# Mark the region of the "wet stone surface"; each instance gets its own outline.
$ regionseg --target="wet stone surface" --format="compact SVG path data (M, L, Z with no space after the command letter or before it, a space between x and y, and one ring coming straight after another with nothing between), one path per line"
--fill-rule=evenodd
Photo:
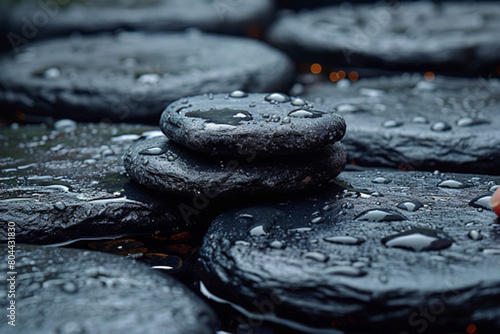
M467 74L472 75L495 68L498 64L500 44L497 33L500 27L500 7L495 3L484 3L444 2L439 4L421 1L408 3L393 2L351 6L345 5L326 7L283 16L273 25L268 33L270 43L276 45L290 53L293 57L303 61L321 62L337 65L384 67L403 70L418 69L428 70L434 68L444 71L456 72L458 67L462 75Z
M121 29L151 31L162 31L183 30L189 28L196 28L207 31L234 33L244 33L248 29L258 27L262 28L271 18L273 14L273 5L271 0L239 0L235 2L223 2L204 0L97 0L84 1L78 0L41 3L35 0L19 0L10 10L10 14L2 24L5 30L23 37L22 27L26 25L26 19L33 24L30 19L38 18L33 22L38 23L43 17L41 13L49 16L48 22L42 26L38 27L36 37L43 37L66 34L76 31L83 33L93 33Z
M123 164L123 155L130 145L140 137L164 136L161 132L151 127L135 125L79 124L69 120L61 120L52 125L36 125L20 127L16 124L0 131L1 144L0 165L0 241L7 241L7 222L15 222L17 227L16 241L23 243L56 243L74 239L138 233L152 233L156 231L169 231L186 225L177 206L181 199L168 197L151 191L146 191L128 179Z
M340 140L345 132L345 121L332 109L318 105L314 105L310 102L300 98L290 97L281 93L251 94L238 90L227 94L214 94L184 98L169 105L162 115L160 126L165 134L174 141L196 151L213 155L246 156L253 154L260 156L270 156L289 155L312 152L322 149L327 145Z
M242 314L233 323L241 324L243 320L250 327L265 321L309 332L333 332L337 329L349 332L382 330L387 333L450 332L460 332L473 323L480 332L487 332L499 326L500 307L493 300L499 299L500 283L500 221L491 209L474 207L468 203L478 196L491 193L488 189L500 183L500 177L385 170L379 172L368 170L344 172L336 178L337 185L314 194L268 202L255 203L251 206L235 208L219 216L209 228L200 252L201 291L215 302L231 302ZM439 186L446 179L469 185L458 189ZM420 207L409 210L400 208L400 202L422 203ZM374 176L392 179L390 184L373 184Z
M150 120L156 123L161 113L168 104L184 96L201 94L216 91L231 91L237 89L260 92L286 88L293 74L292 64L284 54L256 40L206 34L196 31L182 33L155 33L123 32L113 35L84 36L49 40L31 44L19 54L12 53L0 59L0 108L6 113L24 113L28 115L68 118L87 121L113 120L118 121Z
M201 195L208 199L233 195L242 196L261 193L277 193L290 192L312 188L326 184L342 171L344 167L346 154L344 146L340 143L329 146L320 152L310 155L295 157L258 159L254 153L240 159L218 158L192 151L173 142L163 135L153 138L139 141L130 148L125 157L125 166L130 177L135 181L151 189L163 192L192 196Z
M403 75L390 78L365 79L349 84L328 84L312 89L305 94L308 99L322 103L334 108L345 118L348 128L344 141L348 151L348 160L365 166L386 166L396 168L435 170L492 174L499 174L500 156L498 149L500 143L498 111L500 107L500 80L462 79L447 77L437 77L429 83L420 75Z
M215 316L205 303L190 290L171 277L154 272L144 265L117 256L89 251L28 246L17 245L16 252L16 327L9 326L5 320L0 325L0 332L5 333L102 333L110 332L147 333L165 332L174 333L213 333L216 322ZM7 262L3 261L0 267L4 273L8 271ZM0 302L3 309L7 309L7 297ZM2 252L7 253L7 246L2 246Z

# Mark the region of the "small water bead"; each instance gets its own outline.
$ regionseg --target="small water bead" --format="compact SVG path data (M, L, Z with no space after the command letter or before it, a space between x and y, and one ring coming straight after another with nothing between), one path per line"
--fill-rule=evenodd
M231 92L229 96L233 98L243 98L248 96L248 93L245 92L241 90L234 90L236 91Z
M58 68L54 67L50 68L48 68L48 69L44 71L43 75L45 79L53 79L57 78L61 76L61 72Z
M492 194L488 194L486 195L482 195L475 198L469 202L469 205L476 208L483 208L488 210L492 210L492 206L491 208L490 203L492 196Z
M498 248L489 248L487 249L483 249L483 254L488 255L500 255L500 249Z
M167 158L167 160L171 162L171 161L175 161L177 158L176 156L172 155L168 155Z
M249 234L253 236L262 236L267 234L267 232L264 228L264 225L259 225L254 227L249 230Z
M284 117L282 121L283 124L289 124L291 121L292 120L288 117Z
M443 232L436 230L424 228L414 228L414 229L393 235L382 239L382 243L389 248L400 248L417 252L425 251L440 250L450 247L454 241Z
M62 185L49 185L44 187L44 188L50 190L55 190L63 192L67 192L69 191L69 187Z
M152 73L150 74L144 74L140 76L137 80L138 83L141 84L146 84L150 85L157 84L160 82L161 78L158 74Z
M371 209L363 212L358 215L354 220L361 221L382 222L399 221L403 221L408 219L401 214L385 209Z
M475 118L467 117L463 117L456 121L457 126L462 127L467 127L472 126L485 124L489 124L489 122L487 120Z
M314 260L320 262L325 262L328 260L328 256L322 253L318 252L308 252L304 254L304 258Z
M500 186L500 185L492 185L494 186L490 187L489 191L491 192L495 192Z
M469 186L461 182L454 180L445 180L438 184L438 187L456 189L460 189L468 187Z
M383 127L388 128L392 128L399 127L403 125L403 122L402 122L395 120L387 120L382 123L382 125Z
M435 123L431 126L431 130L437 132L443 132L448 131L452 129L450 125L444 122L440 121Z
M280 93L272 93L265 96L265 98L266 101L275 101L280 103L284 103L290 101L290 96L289 98L286 94Z
M470 232L469 230L468 236L470 239L478 241L478 240L482 240L483 238L481 231L477 230L471 230Z
M256 104L253 100L251 103L250 101L249 107L253 107L252 108L256 106Z
M271 117L271 120L274 122L279 122L280 120L280 116L275 114L274 113Z
M392 182L392 180L382 177L378 177L374 179L370 182L377 184L388 184Z
M55 130L67 133L75 131L77 128L77 124L75 121L68 119L62 119L55 122L54 125Z
M350 104L341 104L335 107L336 110L341 113L349 113L366 111L367 110L358 105Z
M54 204L54 208L60 211L64 211L66 208L66 204L60 201L59 201Z
M160 147L152 147L143 150L139 152L139 154L144 155L158 155L163 154L167 151L164 148Z
M421 124L427 124L428 122L428 121L425 117L421 116L416 116L412 118L412 123Z
M271 116L270 115L266 113L261 116L265 119L267 119Z
M312 228L308 227L300 227L298 228L293 228L288 230L288 231L293 232L301 233L306 232L308 232L312 230Z
M316 224L322 222L324 220L323 217L319 216L320 217L316 217L311 220L311 223Z
M325 113L320 111L310 110L300 109L296 109L298 110L291 111L288 115L289 117L300 118L317 118L322 117Z
M76 293L78 290L78 288L75 283L71 282L67 282L63 284L61 288L64 292L71 294Z
M303 106L307 104L307 102L301 98L296 98L292 100L291 104L295 106Z
M274 241L270 243L270 247L277 249L281 249L284 248L284 243L280 241L276 240L274 240Z
M414 212L418 210L424 206L423 203L416 201L405 201L398 204L397 203L397 208L411 212Z
M359 245L365 242L364 238L349 236L334 236L332 237L327 237L323 240L331 243L346 245Z
M251 244L250 242L242 240L236 240L234 244L238 246L250 246Z
M199 118L203 119L208 123L230 125L234 126L239 125L243 122L253 120L252 116L249 112L245 110L241 110L225 108L226 109L211 109L207 111L199 110L189 111L184 115L188 117Z
M326 269L321 272L322 275L337 275L351 277L360 277L366 275L366 272L359 268L353 267L354 266L349 266L345 265L347 266L336 266L330 267Z

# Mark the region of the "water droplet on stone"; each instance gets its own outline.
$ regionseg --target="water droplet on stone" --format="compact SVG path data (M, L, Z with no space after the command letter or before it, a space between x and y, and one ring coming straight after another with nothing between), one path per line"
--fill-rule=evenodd
M305 258L314 260L320 262L325 262L328 260L328 256L325 255L325 254L318 252L308 252L304 254L304 256Z
M262 236L267 234L267 232L264 228L264 225L259 225L254 227L249 230L250 235L255 236Z
M246 246L250 246L251 244L250 242L242 240L237 240L236 242L235 240L235 245Z
M204 119L207 123L220 124L236 126L244 122L253 120L252 116L249 112L245 110L241 110L225 108L226 109L211 109L207 111L200 110L190 111L184 115L188 117L199 118Z
M61 76L61 73L59 69L55 67L51 67L53 68L47 68L49 69L45 70L44 75L43 73L44 78L49 79L53 79L57 78Z
M140 76L137 80L138 83L141 84L145 84L152 85L157 84L160 82L161 78L158 74L152 73L150 74L144 74Z
M291 104L295 106L303 106L307 104L307 102L301 98L297 98L293 99L293 100Z
M477 230L472 230L468 232L468 237L473 240L482 240L483 238L481 231Z
M403 201L405 202L400 202L397 206L397 208L411 212L417 211L419 209L423 207L423 203L416 201Z
M424 228L414 228L414 229L393 235L382 239L382 243L389 248L400 248L418 252L424 251L441 250L450 247L454 241L443 232L436 230Z
M382 177L378 177L374 179L373 178L372 183L381 184L388 184L392 182L392 180Z
M64 203L60 201L59 201L54 204L54 206L55 208L60 211L64 211L66 208L66 207L65 203Z
M249 107L253 107L252 108L256 106L256 104L253 100L249 105Z
M488 124L489 123L487 120L474 118L468 117L464 117L457 120L456 124L460 127L466 127L484 124Z
M467 187L467 185L466 185L461 182L454 180L445 180L438 184L438 187L446 188L459 189Z
M304 232L308 232L312 230L312 228L308 227L300 227L298 228L293 228L288 230L291 232L296 232L300 233Z
M158 155L162 154L166 152L164 148L160 147L152 147L143 150L139 152L139 154L144 155Z
M284 247L284 243L280 241L276 240L274 240L274 241L270 243L270 247L278 249L280 249Z
M280 120L280 116L275 114L274 113L271 117L271 120L274 122L279 122Z
M355 219L359 221L383 222L400 221L406 220L408 219L399 213L384 209L371 209L363 212L358 215Z
M290 118L286 116L286 117L283 118L282 123L284 124L288 124L292 121L291 120Z
M265 98L266 101L275 101L277 102L282 103L290 101L290 99L286 94L280 93L272 93L265 96Z
M492 185L494 186L490 187L489 191L491 192L495 192L500 186L500 185Z
M241 90L234 90L236 91L231 92L229 96L233 98L243 98L248 96L248 93L245 92Z
M318 118L323 116L324 114L324 112L312 110L298 109L297 110L291 111L288 115L288 116L296 118Z
M323 221L323 217L319 216L320 217L316 217L311 220L311 223L315 224L319 223Z
M78 290L77 285L72 282L67 282L62 285L62 289L64 292L72 294L72 293L76 293Z
M323 239L326 241L332 243L346 245L359 245L365 242L366 241L362 238L350 236L334 236L332 237L327 237Z
M425 117L421 116L416 116L412 118L412 123L423 124L427 124L428 122L428 121Z
M65 132L67 133L75 131L77 128L77 124L75 121L68 119L62 119L55 122L54 125L55 130Z
M496 248L489 248L487 249L483 249L483 254L488 255L500 255L500 249Z
M475 198L469 202L469 205L473 207L479 208L483 208L488 210L492 210L492 206L491 208L490 203L492 197L493 196L489 194L487 195L482 195Z
M399 121L393 120L388 120L383 122L382 126L386 128L390 128L399 127L403 125L403 123Z
M326 269L321 272L322 275L338 275L350 277L359 277L363 276L367 273L366 272L359 268L354 267L350 266L334 266Z
M437 132L442 132L451 130L451 126L444 122L440 121L435 123L431 126L431 130Z

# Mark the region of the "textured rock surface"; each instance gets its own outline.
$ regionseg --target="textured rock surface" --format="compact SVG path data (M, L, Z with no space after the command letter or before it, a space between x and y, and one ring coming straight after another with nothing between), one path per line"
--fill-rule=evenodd
M133 141L142 136L164 135L159 131L147 131L153 128L143 126L98 124L76 125L73 121L66 120L55 123L56 131L43 125L5 128L0 131L2 145L0 159L0 240L5 241L7 237L7 222L15 222L18 228L16 238L17 242L32 243L51 243L86 237L98 237L134 233L152 233L156 231L170 231L185 224L177 207L178 200L145 190L129 180L123 166L123 155Z
M218 217L210 227L201 250L201 269L202 291L214 294L212 300L225 299L250 312L255 312L252 318L246 312L240 317L250 326L263 320L284 324L311 332L320 329L339 329L358 332L382 330L389 333L410 333L463 331L470 324L475 324L481 333L500 329L498 300L500 293L500 222L494 213L484 205L500 180L498 176L482 176L420 172L369 171L343 172L337 179L340 185L315 194L272 202L256 203L229 211ZM300 326L315 327L310 330Z
M344 146L340 143L336 143L313 155L274 159L256 159L253 154L239 160L231 159L222 159L191 151L175 143L163 136L139 141L130 148L125 158L125 166L130 177L137 182L151 189L169 193L188 195L196 195L201 194L209 198L233 195L245 196L251 194L289 192L312 188L327 183L343 170L346 154Z
M461 73L473 74L482 69L496 68L499 60L500 42L496 35L500 25L500 6L495 3L480 3L446 2L438 4L423 1L407 3L393 2L364 5L327 7L282 17L271 29L268 36L270 42L286 50L296 58L307 61L324 61L335 65L366 66L380 66L407 70L417 68L427 70L434 67L440 71L457 71L458 65Z
M236 89L259 92L285 88L293 73L292 65L285 55L258 41L233 37L210 35L193 31L185 33L172 33L152 34L123 32L116 35L105 35L55 39L32 44L21 53L3 57L0 61L0 108L5 112L16 112L89 121L100 121L107 118L116 121L147 119L157 122L161 113L168 104L184 96L213 92L224 92Z
M151 271L149 267L117 256L95 252L55 248L46 248L17 245L16 250L16 276L16 287L15 297L16 317L16 326L12 327L4 320L0 325L0 332L5 333L113 333L117 332L138 333L215 333L215 315L196 295L173 278ZM5 274L9 271L6 260L1 262L0 267ZM6 295L1 302L2 309L7 309L9 300ZM7 246L1 246L2 253L7 255Z
M316 105L299 98L290 98L286 95L280 93L262 94L250 94L240 91L235 91L229 94L221 94L191 97L179 100L169 105L162 115L160 126L165 134L174 141L196 151L209 154L235 156L254 154L274 156L299 154L318 150L341 139L345 132L345 122L333 109Z
M500 81L495 80L436 77L432 82L428 82L421 76L405 76L374 79L364 79L347 85L339 84L313 88L304 95L312 101L316 100L336 109L345 119L348 127L344 142L347 148L349 161L353 160L358 164L370 166L387 166L397 168L434 170L494 174L499 175L500 155L500 140L498 111L500 107Z
M147 1L135 0L121 0L61 1L48 1L20 0L10 10L9 15L3 25L7 26L8 31L29 40L34 38L65 34L75 31L89 33L112 31L118 29L158 31L182 30L193 27L208 31L235 33L243 33L250 29L261 27L269 21L273 14L273 3L269 0L208 1L204 0L151 0ZM46 23L42 25L43 17L48 18ZM30 30L23 27L30 27L30 23L34 28ZM36 29L35 37L30 33Z

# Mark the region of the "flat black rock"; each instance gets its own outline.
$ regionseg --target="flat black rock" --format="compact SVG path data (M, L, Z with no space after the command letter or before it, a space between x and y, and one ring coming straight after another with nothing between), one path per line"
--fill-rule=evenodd
M260 193L278 193L298 191L326 184L342 171L344 167L346 154L344 146L340 143L332 145L313 155L275 159L259 159L252 155L240 159L218 158L191 151L163 136L139 141L130 148L125 157L125 167L131 179L151 189L163 192L194 196L201 194L209 199L214 197L236 195L243 196Z
M331 108L319 106L299 98L290 98L286 95L281 93L259 94L248 94L240 90L227 94L222 94L198 96L181 99L168 106L162 115L160 122L160 126L165 134L174 141L196 151L213 155L239 156L253 154L264 156L292 155L320 150L326 146L340 140L344 136L346 125L341 116L334 112Z
M150 120L157 122L161 113L168 104L184 96L244 89L253 93L286 88L293 74L292 64L284 54L256 40L206 34L192 31L184 33L164 33L152 34L123 32L116 35L103 35L49 40L31 44L24 52L3 57L0 61L0 108L5 112L67 118L88 121L100 121L104 119L116 121Z
M112 31L119 29L151 31L163 31L182 30L193 27L207 31L233 33L244 33L252 29L261 28L270 21L273 15L274 6L271 0L244 0L232 1L202 0L151 0L147 1L135 0L40 1L32 0L19 0L7 10L8 15L2 24L10 34L10 38L16 47L37 38L66 34L73 32L90 33Z
M473 75L481 71L495 69L500 59L500 41L497 37L497 32L500 28L500 6L496 3L483 3L445 2L437 4L429 1L405 2L391 1L365 5L344 5L321 8L312 11L284 16L271 28L268 34L268 40L302 61L324 62L335 65L364 66L379 66L396 69L416 69L445 71Z
M346 81L336 85L329 84L311 89L304 95L312 101L316 100L336 109L345 119L349 126L344 140L348 153L348 160L367 166L386 166L396 168L435 170L492 174L499 175L500 155L498 148L500 143L498 111L500 107L500 80L446 78L437 76L433 81L429 82L419 75L404 75L396 77L372 79L363 79L350 84Z
M57 131L44 125L4 128L0 130L0 136L2 144L0 156L0 242L7 240L7 222L14 222L18 228L16 236L16 242L42 244L63 242L81 238L90 238L139 233L169 232L186 225L177 206L179 199L160 195L151 191L146 191L129 180L123 166L123 155L134 140L142 136L164 135L159 131L152 131L151 127L132 125L89 124L78 125L68 119L55 123ZM193 220L193 226L200 219Z
M216 318L212 310L190 290L171 277L154 272L147 266L127 259L112 255L90 251L16 245L16 260L15 275L15 287L15 327L9 325L7 319L0 324L0 332L5 333L112 333L118 332L137 333L215 333ZM0 304L5 311L11 299L6 296ZM6 260L0 266L3 272L9 272ZM7 254L7 247L2 245L2 253Z
M382 171L369 170L342 173L337 179L338 186L310 195L272 202L254 203L250 206L237 208L220 215L209 228L200 252L202 291L214 301L229 302L242 313L238 321L252 326L267 321L289 326L310 333L330 333L336 329L358 332L383 331L389 333L460 332L473 323L480 332L496 332L500 327L500 306L494 301L500 298L500 221L486 204L496 184L500 184L500 177L420 172ZM476 207L469 204L473 199Z

